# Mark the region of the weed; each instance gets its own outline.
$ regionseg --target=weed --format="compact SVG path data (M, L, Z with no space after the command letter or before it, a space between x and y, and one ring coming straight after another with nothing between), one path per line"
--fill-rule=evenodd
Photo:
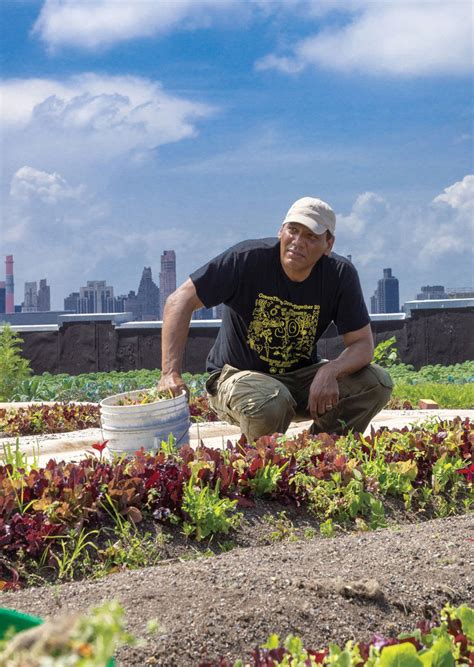
M285 541L297 541L298 537L295 526L292 521L287 515L285 511L280 511L275 518L272 514L267 514L263 517L272 529L269 536L271 540L276 542Z
M33 449L33 461L26 453L21 451L19 443L19 438L16 438L14 447L9 443L2 444L3 454L3 464L7 466L11 466L11 475L13 479L23 479L25 474L27 474L32 470L39 468L39 445Z
M50 536L50 539L58 539L61 551L60 555L53 552L52 556L56 562L58 567L58 579L72 578L74 574L74 569L79 563L79 558L82 558L89 547L97 550L97 546L87 538L98 535L99 530L93 530L86 533L83 528L78 535L75 530L71 530L68 535L56 536Z
M117 540L114 541L109 539L104 549L98 553L103 560L102 569L108 572L118 568L137 569L141 567L156 565L160 562L161 558L159 551L163 545L161 540L148 531L141 535L132 522L126 521L121 529Z
M332 519L330 519L330 518L320 524L320 532L321 536L326 538L330 538L334 537L335 533L334 527Z

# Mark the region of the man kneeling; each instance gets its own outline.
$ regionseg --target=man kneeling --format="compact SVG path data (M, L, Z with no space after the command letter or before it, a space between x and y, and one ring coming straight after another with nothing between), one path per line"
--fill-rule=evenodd
M390 376L380 367L370 363L373 356L373 340L368 312L364 302L357 271L348 260L332 252L335 236L336 218L331 206L319 199L304 196L291 206L276 237L241 242L227 250L196 271L167 300L163 317L162 346L162 375L158 387L178 394L186 387L180 372L191 317L194 310L225 304L221 329L206 361L210 376L206 384L210 405L221 419L239 426L249 441L274 432L284 433L293 419L313 419L312 432L342 433L348 430L362 431L389 400L392 387ZM337 358L331 361L321 360L317 353L317 341L331 322L335 323L346 347Z

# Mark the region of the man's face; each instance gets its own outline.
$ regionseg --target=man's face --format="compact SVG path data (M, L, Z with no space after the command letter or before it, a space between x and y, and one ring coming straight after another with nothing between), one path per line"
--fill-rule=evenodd
M280 259L285 272L291 280L300 282L306 279L314 266L323 255L329 255L331 251L334 241L334 236L328 240L326 232L320 235L315 234L303 224L290 222L283 225L278 234L280 241Z

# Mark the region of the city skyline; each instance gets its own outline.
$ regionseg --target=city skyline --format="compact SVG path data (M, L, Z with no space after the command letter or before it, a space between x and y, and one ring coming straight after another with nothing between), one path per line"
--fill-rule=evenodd
M244 239L275 236L291 203L303 195L318 196L332 204L337 216L335 252L353 258L368 303L383 266L389 265L400 279L400 302L413 298L423 284L470 286L472 266L472 219L474 214L472 52L472 4L466 0L391 3L362 0L302 0L282 1L198 0L180 3L98 0L80 4L71 0L3 0L0 15L2 34L2 206L1 253L15 255L17 285L48 276L53 307L60 307L62 298L93 277L105 279L122 294L134 283L137 267L150 266L158 276L161 248L174 248L178 256L177 282L229 246Z
M176 287L176 254L174 250L164 250L160 258L161 270L159 276L159 287L153 282L151 267L144 267L137 291L128 289L124 293L114 296L115 289L113 285L108 285L106 280L87 280L85 286L63 298L64 311L81 313L106 312L131 312L136 320L162 319L164 302ZM372 296L365 299L370 314L397 313L403 311L403 303L399 298L399 280L394 276L391 268L383 268L383 277L377 281L377 285ZM40 279L38 291L36 281L24 283L24 302L14 304L15 308L21 308L21 312L45 312L56 309L50 307L50 287L47 283L47 279ZM474 298L474 290L472 286L448 286L438 285L421 285L418 292L406 301L461 298ZM200 309L193 314L193 319L219 318L221 307L211 309ZM10 290L14 283L13 256L9 255L5 257L5 278L9 277ZM6 281L0 281L0 313L5 313L6 295ZM146 293L151 291L151 296L147 297ZM352 261L350 254L347 258Z

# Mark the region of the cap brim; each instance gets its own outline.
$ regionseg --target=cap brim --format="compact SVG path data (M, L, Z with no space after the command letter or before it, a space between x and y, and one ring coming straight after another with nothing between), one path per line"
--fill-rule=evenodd
M315 234L320 235L325 233L329 228L322 224L316 222L312 219L301 214L294 213L296 214L287 215L287 216L282 224L286 224L291 222L303 224L308 228Z

